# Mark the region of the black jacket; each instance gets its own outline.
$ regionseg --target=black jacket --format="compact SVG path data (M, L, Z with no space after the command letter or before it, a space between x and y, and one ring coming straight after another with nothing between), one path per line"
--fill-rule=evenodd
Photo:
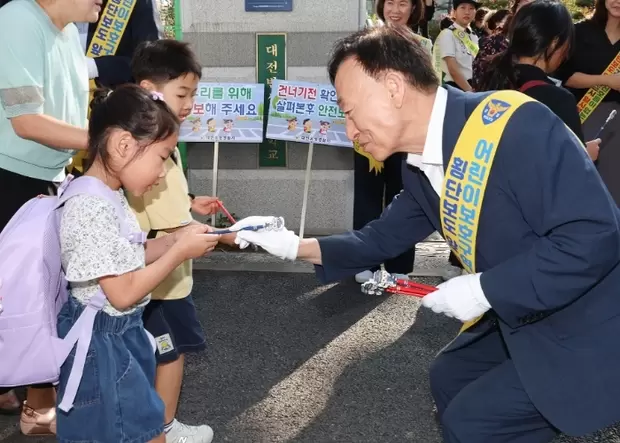
M162 38L161 25L154 0L137 0L125 31L120 41L116 55L112 56L103 56L95 58L99 75L96 81L100 86L113 87L122 84L132 82L131 59L136 48L141 42L155 40ZM96 29L97 23L91 23L88 30L87 47L89 46ZM104 11L108 0L103 0L102 11Z

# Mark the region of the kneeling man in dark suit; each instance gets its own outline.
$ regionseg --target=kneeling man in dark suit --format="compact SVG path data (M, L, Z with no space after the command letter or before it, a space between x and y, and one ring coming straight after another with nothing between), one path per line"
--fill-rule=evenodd
M339 280L395 257L437 230L442 233L469 273L450 280L422 300L425 307L465 322L464 331L437 356L430 369L430 383L447 443L541 443L551 441L559 431L574 436L590 433L620 420L620 296L620 213L581 143L549 109L515 91L476 94L440 87L429 56L408 30L388 26L363 30L337 42L328 69L346 119L347 133L379 162L397 152L405 152L402 174L404 189L378 219L357 231L316 239L300 239L291 231L240 231L236 239L242 247L251 242L284 259L314 262L319 279L326 282ZM260 222L260 216L240 221L237 227Z

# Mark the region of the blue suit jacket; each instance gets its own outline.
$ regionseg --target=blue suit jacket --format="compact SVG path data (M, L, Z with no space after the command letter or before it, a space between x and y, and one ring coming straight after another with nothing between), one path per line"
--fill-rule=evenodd
M535 405L553 425L569 435L583 435L620 420L620 295L620 252L619 211L582 146L554 114L537 101L522 106L509 121L499 146L489 178L480 217L477 241L476 262L483 290L498 320L499 327L526 391ZM315 268L322 281L335 281L367 269L403 252L436 230L441 232L438 197L421 171L404 163L403 168L403 190L378 220L372 221L361 230L319 239L323 265ZM455 143L467 119L486 94L467 94L450 88L443 132L444 165L448 164ZM444 352L450 352L469 344L473 334L464 334L450 344Z
M136 47L144 41L153 41L161 38L160 31L161 24L155 9L155 0L137 0L122 38L120 40L116 54L112 56L103 56L95 58L99 74L96 82L101 86L112 88L119 85L132 82L131 61ZM101 17L98 21L89 25L87 44L88 48ZM109 0L103 0L102 11L104 11Z

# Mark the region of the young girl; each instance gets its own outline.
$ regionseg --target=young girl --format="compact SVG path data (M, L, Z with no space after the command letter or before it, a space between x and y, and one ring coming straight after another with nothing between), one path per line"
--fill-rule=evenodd
M131 243L119 233L121 222L132 232L139 231L139 225L126 200L123 191L136 195L145 193L165 175L164 163L176 146L179 126L178 120L159 96L129 84L110 93L98 93L93 101L89 129L89 157L93 161L85 175L99 180L115 191L124 210L125 220L120 220L110 202L94 196L80 195L68 201L63 210L60 231L62 264L70 285L70 297L58 317L58 335L64 338L90 299L101 289L107 297L106 304L96 317L82 378L72 409L67 413L57 410L57 435L60 442L90 441L123 443L163 442L164 406L154 388L155 366L154 350L142 323L143 309L150 299L150 293L173 270L186 260L199 257L212 250L219 240L219 235L207 234L209 228L203 225L190 226L165 237L147 241L146 246ZM62 367L59 385L59 401L64 394L74 358L72 353Z

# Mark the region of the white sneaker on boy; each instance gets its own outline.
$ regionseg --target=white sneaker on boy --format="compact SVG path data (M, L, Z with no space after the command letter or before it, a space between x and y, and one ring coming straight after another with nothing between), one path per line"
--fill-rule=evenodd
M214 433L211 427L207 425L195 426L190 426L182 423L175 419L166 430L166 443L211 443L213 439Z

